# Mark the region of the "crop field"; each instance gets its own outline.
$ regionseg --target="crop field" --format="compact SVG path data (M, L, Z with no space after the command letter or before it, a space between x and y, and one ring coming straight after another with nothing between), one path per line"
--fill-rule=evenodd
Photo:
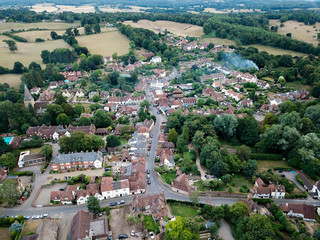
M294 57L295 56L299 56L297 57L303 56L307 56L307 54L302 53L289 50L282 49L274 47L266 46L258 44L253 44L251 45L247 45L244 47L251 47L249 46L256 48L260 51L265 51L269 53L269 54L278 55L290 55Z
M78 41L80 46L82 46L87 47L92 54L99 54L103 56L110 56L114 53L117 52L119 56L126 54L129 52L129 44L130 42L128 38L120 33L119 31L115 30L116 31L111 31L103 33L76 37Z
M226 9L222 11L223 10L218 10L214 8L205 8L204 12L220 14L223 13L247 13L258 12L262 12L261 9L233 9L235 8L231 9Z
M278 25L278 33L284 35L288 33L292 33L292 38L310 43L316 46L318 45L317 34L318 32L319 34L320 27L320 23L317 22L315 25L306 25L302 23L295 21L288 21L284 22L284 27L280 27L280 21L276 20L270 20L269 22L271 26L272 26Z
M104 6L99 6L99 10L105 12L113 13L116 12L142 12L147 9L151 9L147 7L131 6L127 6L131 8L132 9L123 9L111 7L110 5L106 5Z
M1 41L9 38L5 36L0 36L0 66L6 67L12 69L14 62L19 61L25 66L27 66L34 61L38 63L42 63L41 56L41 51L46 50L52 51L57 48L67 48L72 49L64 40L46 41L47 42L32 43L26 42L28 43L17 42L17 46L18 50L15 52L10 52L8 47L6 43Z
M32 6L31 10L36 12L39 13L45 11L53 13L58 13L66 11L70 12L79 13L86 13L95 12L95 10L94 6L90 5L82 5L78 6L68 5L55 5L51 3L46 3L42 4L37 4Z
M125 21L124 23L136 28L143 28L151 30L155 32L155 33L164 32L166 28L171 34L182 36L198 37L202 36L204 34L201 26L198 26L190 24L178 23L170 21L157 21L153 22L148 20L141 20L136 23L135 23L131 21Z
M1 84L6 83L7 83L11 86L9 87L14 87L15 89L19 89L19 86L21 82L20 80L21 76L20 74L4 74L0 75L0 82Z
M215 45L235 45L237 44L233 41L228 39L219 38L215 37L210 38L212 37L210 37L203 38L203 41L209 43L213 43Z
M0 33L2 32L9 31L12 29L17 30L22 29L26 29L24 30L35 28L51 30L56 30L56 31L60 30L64 30L70 27L77 26L81 25L80 24L79 22L76 22L72 24L70 23L49 22L29 23L22 23L18 22L20 23L0 23Z

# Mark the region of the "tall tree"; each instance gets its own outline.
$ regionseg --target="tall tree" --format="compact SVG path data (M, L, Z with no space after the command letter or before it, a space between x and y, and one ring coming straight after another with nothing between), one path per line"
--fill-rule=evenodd
M17 45L16 47L16 42L12 40L3 40L3 42L5 42L8 46L10 51L13 52L18 50Z
M172 128L168 135L168 141L171 142L175 144L177 143L178 135L178 134L174 128Z
M47 144L45 145L41 148L40 153L45 156L47 161L49 161L51 159L53 151L52 148L52 146Z
M192 145L199 151L203 146L205 142L204 133L201 131L196 131L196 132L192 140Z
M222 114L219 118L215 118L214 121L214 125L216 130L220 135L223 138L227 140L231 140L231 138L235 136L236 130L236 128L238 124L237 118L233 115L226 114Z
M95 214L99 213L100 211L100 204L99 200L95 197L93 196L89 196L87 203L87 207L89 211L94 213Z

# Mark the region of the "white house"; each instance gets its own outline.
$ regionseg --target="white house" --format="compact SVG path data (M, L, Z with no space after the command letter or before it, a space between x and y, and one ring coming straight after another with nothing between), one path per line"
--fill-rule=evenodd
M78 205L87 203L89 197L92 196L96 197L99 201L103 200L104 199L100 192L99 188L99 184L97 183L92 183L94 184L89 184L86 186L86 190L78 191L76 193L76 200Z
M111 177L104 177L102 178L101 187L101 194L104 200L105 199L119 197L126 196L130 194L130 190L129 183L128 179L117 181L113 181L113 178Z
M161 57L157 56L155 56L151 58L153 59L149 60L153 63L161 63L162 61Z

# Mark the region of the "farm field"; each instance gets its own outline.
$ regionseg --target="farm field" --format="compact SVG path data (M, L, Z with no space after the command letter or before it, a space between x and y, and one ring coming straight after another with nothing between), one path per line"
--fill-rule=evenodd
M130 42L128 38L120 33L119 31L115 30L103 33L76 37L78 41L80 46L83 46L88 48L91 54L99 54L103 56L110 56L114 53L117 52L119 56L126 54L129 52L129 44Z
M278 55L284 55L299 56L297 57L303 56L307 56L307 54L302 53L289 50L282 49L274 47L266 46L258 44L253 44L251 45L247 45L244 47L251 47L249 46L256 48L260 51L265 51L269 53L269 54Z
M22 75L18 74L2 74L4 75L0 75L0 82L1 84L6 83L7 83L11 86L9 87L14 87L15 89L19 89L20 83L21 83L20 79Z
M295 39L305 41L305 42L310 43L317 47L318 43L317 36L318 31L315 30L320 29L320 23L317 22L315 25L306 25L302 23L295 21L288 21L284 22L284 27L280 27L280 21L276 20L270 20L269 23L272 26L278 25L278 33L284 35L288 33L292 33L292 38Z
M1 41L5 39L11 39L5 36L0 36L0 66L6 67L12 69L14 62L19 61L25 66L27 66L34 61L38 63L42 63L41 56L41 51L46 50L52 51L57 48L67 48L72 49L63 39L59 40L51 41L36 43L28 43L17 42L18 51L14 52L10 52L8 47L6 43Z
M53 13L58 13L66 11L70 12L79 13L86 13L95 12L95 10L94 6L90 5L82 5L78 6L70 5L56 5L52 3L46 3L42 4L37 4L32 6L30 10L34 11L38 13L45 11Z
M151 30L157 33L162 32L166 29L170 32L175 35L183 36L198 37L202 36L204 34L203 31L202 27L194 25L181 23L178 23L170 21L157 21L153 22L148 20L141 20L136 23L135 23L131 21L125 21L124 23L136 28L143 28Z
M127 6L131 8L132 9L123 9L111 7L110 5L106 5L104 6L99 6L99 10L105 12L113 13L116 12L144 12L144 10L149 9L151 9L147 7L131 6Z
M223 10L218 10L214 8L205 8L204 12L220 14L223 13L232 13L230 12L237 13L247 13L258 12L262 12L261 9L233 9L235 8L231 9L226 9L222 11Z
M37 38L41 38L45 40L45 41L49 40L53 40L52 39L50 35L51 31L27 31L14 34L22 37L28 40L28 42L35 42L36 37ZM57 31L55 32L59 35L62 35L65 31Z
M16 30L23 29L28 29L35 28L53 30L64 30L70 27L76 26L80 26L80 22L68 23L49 22L29 23L24 23L18 22L20 23L0 23L0 33L2 32L9 31L12 29Z

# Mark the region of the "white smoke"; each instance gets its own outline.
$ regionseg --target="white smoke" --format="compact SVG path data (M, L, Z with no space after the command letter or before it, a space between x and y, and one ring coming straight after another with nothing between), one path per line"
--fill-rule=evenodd
M237 68L242 69L248 69L253 68L257 70L259 70L258 66L251 60L247 59L245 59L239 55L235 53L226 52L222 52L221 57L223 62L225 62Z

